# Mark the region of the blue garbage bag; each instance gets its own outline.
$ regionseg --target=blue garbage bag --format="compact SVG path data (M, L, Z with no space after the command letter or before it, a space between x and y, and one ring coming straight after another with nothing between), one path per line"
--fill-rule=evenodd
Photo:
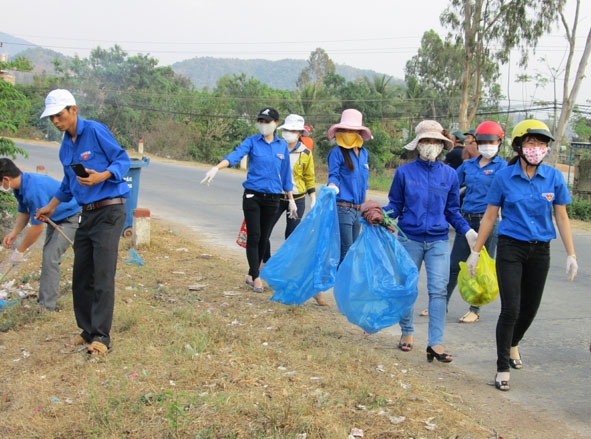
M290 305L301 305L315 295L332 287L334 284L340 257L340 236L335 192L323 185L319 192L315 206L303 219L284 243L266 263L262 269L260 275L274 292L271 300Z
M419 276L418 269L403 246L392 233L382 226L371 226L361 218L362 231L347 253L337 273L334 289L334 295L338 308L349 320L370 334L398 323L411 309L418 295L417 285Z
M133 264L141 266L145 265L141 257L138 252L134 249L130 247L128 254L128 260L125 262L128 264Z

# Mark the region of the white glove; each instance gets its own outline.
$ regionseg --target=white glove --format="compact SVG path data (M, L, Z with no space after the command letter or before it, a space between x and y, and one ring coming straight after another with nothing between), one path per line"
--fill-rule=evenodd
M467 261L467 266L470 276L475 276L477 272L477 267L479 260L480 256L480 252L478 252L472 251Z
M566 265L566 271L567 277L569 281L573 281L578 271L578 264L576 260L576 256L572 255L568 255L570 256L567 256Z
M466 232L465 236L471 250L473 248L477 240L478 236L477 232L473 229L471 229L467 232Z
M327 187L335 191L337 195L338 193L339 195L340 190L339 189L335 184L331 183L330 182Z
M316 193L311 193L310 196L310 209L311 209L315 206L316 202Z
M15 249L10 255L9 260L13 265L16 265L22 263L24 260L24 254Z
M294 200L292 199L289 200L288 213L288 218L291 219L297 219L298 217L297 210L297 206Z
M219 170L220 169L216 166L214 166L207 172L204 178L204 179L201 180L200 184L207 183L208 187L212 181L215 176Z

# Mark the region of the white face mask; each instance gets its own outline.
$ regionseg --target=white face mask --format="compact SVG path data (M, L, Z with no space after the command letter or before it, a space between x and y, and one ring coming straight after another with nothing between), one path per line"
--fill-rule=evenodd
M291 144L297 142L299 139L299 134L297 133L286 131L282 131L282 136L285 141L289 144Z
M257 123L257 127L260 133L264 136L270 135L271 134L275 131L276 127L277 126L275 122L270 122L268 123Z
M5 189L4 184L4 180L2 180L0 187L0 191L4 192L5 193L10 193L14 190L10 187L10 183L7 189L6 187Z
M443 145L440 143L419 143L417 146L417 150L422 157L430 161L435 160L441 153L443 149Z
M482 145L478 145L478 149L481 155L486 158L489 159L493 158L498 152L498 145L490 144L486 144Z

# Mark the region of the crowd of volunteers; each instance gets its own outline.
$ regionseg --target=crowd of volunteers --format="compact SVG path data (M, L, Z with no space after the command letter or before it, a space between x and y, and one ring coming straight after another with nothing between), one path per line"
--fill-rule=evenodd
M276 108L264 107L256 117L257 134L247 137L206 174L200 183L210 185L219 171L248 158L248 170L243 184L242 207L246 229L246 255L248 270L243 282L257 294L265 291L260 269L273 257L270 237L277 222L285 214L284 239L289 239L305 218L307 204L317 215L334 215L339 252L335 258L334 270L350 271L351 264L343 264L366 227L386 226L389 233L395 233L399 248L419 271L425 266L428 307L418 315L429 318L426 345L426 360L450 363L454 358L443 346L449 300L458 285L462 294L461 270L465 268L468 278L479 279L483 258L490 257L496 261L496 282L501 308L496 327L497 359L494 386L501 391L509 390L510 370L526 367L518 348L540 305L550 265L550 243L559 233L567 255L566 274L571 282L577 274L578 266L566 205L572 202L568 187L561 172L543 163L554 137L544 122L528 118L516 124L509 139L497 121L483 121L474 130L448 132L436 120L423 120L415 127L412 141L405 146L408 161L395 170L385 207L368 198L370 169L368 149L364 145L374 138L370 129L363 124L363 114L355 108L346 109L325 134L332 146L327 156L328 177L322 189L333 196L318 198L335 206L333 210L317 202L317 187L311 131L300 114L288 114L283 120ZM38 299L41 310L58 312L59 266L62 254L73 245L74 259L72 282L74 313L80 333L70 344L84 346L90 355L101 355L111 351L111 330L115 300L115 279L119 242L126 216L125 205L130 190L124 178L130 167L130 158L105 125L79 117L75 97L68 90L56 89L48 93L43 113L64 135L58 155L64 172L61 182L49 177L21 172L10 159L0 159L0 190L13 193L19 204L16 226L3 237L2 246L11 249L10 262L18 265L29 248L45 230L42 270ZM415 310L411 303L410 308L401 308L399 349L404 352L413 351ZM458 322L472 325L480 320L480 306L473 304ZM501 154L504 140L511 144L512 153L507 161ZM318 305L330 306L321 293L313 295ZM455 230L450 244L450 225ZM26 235L17 240L29 223Z

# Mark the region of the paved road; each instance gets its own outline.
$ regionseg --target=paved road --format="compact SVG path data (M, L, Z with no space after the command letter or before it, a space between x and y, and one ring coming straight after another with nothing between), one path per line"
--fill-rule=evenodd
M511 377L512 391L502 394L506 398L526 405L563 421L581 434L591 436L591 355L588 348L591 338L591 303L589 289L591 282L591 232L574 231L575 243L580 265L578 275L574 283L568 283L564 272L566 255L559 239L553 242L551 267L543 301L537 317L520 346L525 370L513 372ZM148 167L142 168L139 206L149 208L153 216L184 225L208 236L212 252L220 245L243 256L243 251L234 242L242 217L240 184L244 178L243 174L229 170L220 171L210 188L198 184L208 168L153 160ZM483 308L480 322L470 325L456 323L458 318L466 312L467 306L456 291L450 305L444 343L454 355L454 366L482 379L483 386L493 379L495 368L495 327L500 305L497 301ZM19 165L33 172L39 164L44 165L50 175L61 178L61 168L57 162L57 148L36 145L18 144L30 152L30 159L17 159ZM415 350L409 355L424 355L428 318L416 316ZM427 301L424 273L422 273L419 296L415 309L417 313L426 307ZM282 242L282 223L273 234L272 245L276 249ZM398 341L399 327L387 329ZM384 194L372 194L372 198L385 202Z

